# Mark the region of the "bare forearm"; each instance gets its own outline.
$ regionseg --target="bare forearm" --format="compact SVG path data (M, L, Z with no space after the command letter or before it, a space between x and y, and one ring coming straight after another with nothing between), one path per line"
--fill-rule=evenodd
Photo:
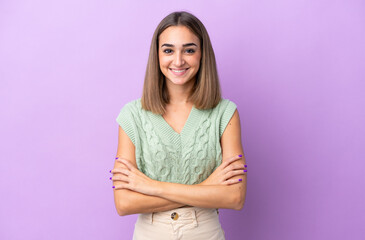
M141 213L145 213L165 211L181 207L187 205L180 203L174 202L160 197L147 195L141 193L126 189L119 189L114 191L114 197L117 208L118 214L122 216L127 215Z
M175 183L163 182L156 182L156 192L155 196L161 197L171 201L193 206L207 208L219 208L240 209L244 198L245 191L243 190L244 186L242 182L227 186L228 185L187 185Z
M246 190L246 176L239 180L242 181L231 185L221 184L209 184L209 181L194 185L188 185L176 183L162 182L151 179L142 173L126 160L120 160L128 167L124 169L115 170L114 173L118 172L122 174L121 178L117 177L113 179L121 182L115 186L115 190L120 189L124 189L118 197L121 201L116 201L119 215L125 215L138 213L162 211L171 209L186 205L207 208L224 208L240 210L243 206L244 198ZM160 199L159 198L167 199L167 202ZM232 178L241 177L239 175ZM239 174L242 172L238 171Z

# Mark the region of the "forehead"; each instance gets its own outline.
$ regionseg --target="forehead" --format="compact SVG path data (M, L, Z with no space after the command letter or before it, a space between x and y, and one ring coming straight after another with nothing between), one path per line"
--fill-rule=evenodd
M170 26L161 33L159 37L159 46L160 46L165 43L173 44L173 45L177 46L181 46L185 43L189 43L191 42L196 43L199 47L199 38L188 28L184 26Z

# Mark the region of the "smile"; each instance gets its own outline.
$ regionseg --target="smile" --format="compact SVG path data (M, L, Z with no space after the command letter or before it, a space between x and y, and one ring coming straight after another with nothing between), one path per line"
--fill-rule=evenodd
M173 69L169 68L169 71L170 69L172 73L177 76L181 76L185 74L189 68L178 70Z

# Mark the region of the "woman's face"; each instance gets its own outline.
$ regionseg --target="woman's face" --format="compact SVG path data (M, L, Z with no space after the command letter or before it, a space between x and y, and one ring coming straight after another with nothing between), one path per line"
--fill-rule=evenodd
M167 80L174 84L183 85L190 81L195 81L195 78L200 66L201 52L201 48L199 38L195 35L185 26L170 26L161 33L159 37L159 49L158 51L160 68Z

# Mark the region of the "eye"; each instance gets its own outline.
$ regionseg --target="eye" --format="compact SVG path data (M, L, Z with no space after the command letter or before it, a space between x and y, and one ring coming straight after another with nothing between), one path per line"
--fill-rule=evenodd
M171 49L166 49L162 51L165 53L170 53L172 53L168 51L171 51ZM166 51L167 51L167 52L166 52Z
M193 49L187 49L186 51L189 53L195 53L195 50Z

